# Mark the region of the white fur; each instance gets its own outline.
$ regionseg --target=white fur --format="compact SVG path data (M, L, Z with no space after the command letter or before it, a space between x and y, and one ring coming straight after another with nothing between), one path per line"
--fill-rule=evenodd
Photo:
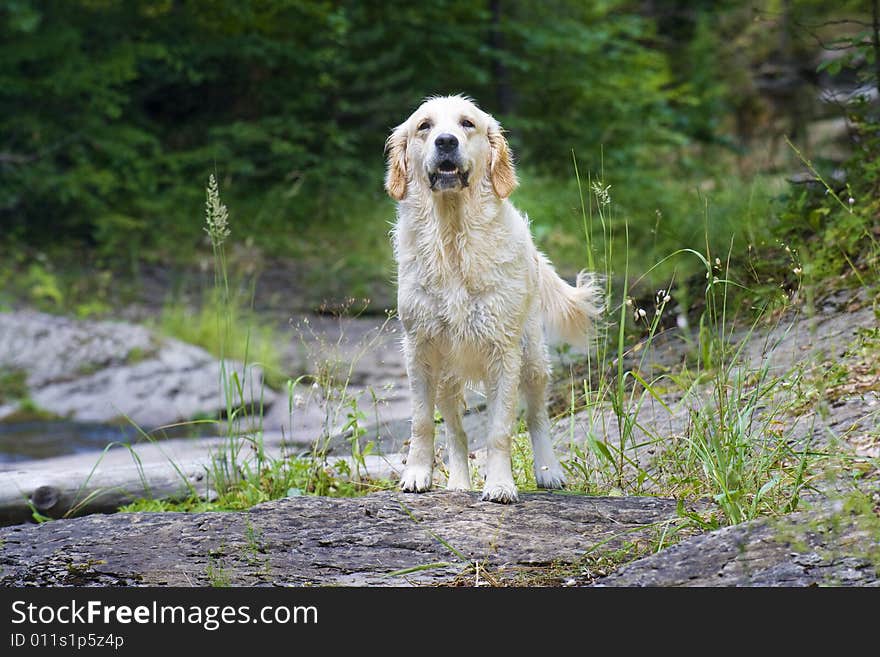
M423 492L431 487L434 452L434 409L438 407L445 421L449 456L449 489L471 489L467 438L462 428L463 384L485 383L489 417L487 474L482 498L498 502L516 502L517 492L512 476L510 438L520 392L525 397L537 482L542 488L561 488L566 480L550 441L550 423L546 407L546 388L551 368L544 336L544 324L567 342L582 342L601 309L601 295L591 276L581 275L575 288L560 279L545 256L535 248L527 220L506 198L517 184L507 143L496 120L462 96L430 98L393 132L387 143L389 165L386 188L399 202L393 240L398 269L398 312L404 328L403 345L413 397L411 443L400 485L403 491ZM468 172L468 185L432 192L429 175L439 157L435 139L439 134L456 136L462 171Z

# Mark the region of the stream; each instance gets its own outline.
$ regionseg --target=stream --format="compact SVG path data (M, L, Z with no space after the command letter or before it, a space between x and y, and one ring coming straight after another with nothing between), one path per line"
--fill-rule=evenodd
M87 452L98 452L114 442L125 444L143 440L140 430L132 426L62 420L31 420L29 421L0 422L0 465L36 459L41 459ZM195 432L193 425L172 430L163 430L156 438L176 438L215 434L217 431L203 431L199 434Z

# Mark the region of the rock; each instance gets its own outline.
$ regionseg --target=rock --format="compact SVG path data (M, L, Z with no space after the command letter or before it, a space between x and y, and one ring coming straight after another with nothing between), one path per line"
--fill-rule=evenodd
M0 314L0 367L24 370L32 401L38 408L72 420L99 422L118 421L125 418L146 429L216 413L226 407L219 385L220 362L204 350L177 340L158 336L142 326L112 321L85 321L28 311ZM250 404L262 397L265 404L270 405L277 395L263 386L260 368L250 367L244 372L240 363L228 361L226 365L228 373L237 372L244 382L244 402ZM8 404L0 408L0 419L15 412L17 406Z
M656 523L676 517L675 501L656 498L607 498L543 493L523 494L521 503L508 506L479 501L479 494L438 491L418 495L382 492L359 498L295 497L263 504L244 512L187 514L175 513L118 513L0 529L0 586L123 585L202 586L223 581L235 585L364 585L399 586L411 584L478 583L476 564L490 577L512 582L536 568L576 563L595 545L611 551L631 541L653 537Z
M39 389L50 384L71 380L107 367L125 364L129 359L152 357L160 346L149 330L141 326L111 321L98 322L84 321L32 311L19 311L11 313L0 313L0 366L26 370L28 387Z
M774 586L778 587L825 586L880 586L880 521L871 511L862 514L843 511L828 505L822 508L792 514L776 519L765 518L690 538L667 549L634 562L595 583L600 586Z
M601 560L635 543L650 544L657 536L657 525L677 517L674 500L642 497L595 497L525 492L520 503L509 506L479 501L479 494L438 491L417 495L383 492L359 498L293 497L233 513L118 513L0 529L0 586L122 585L195 586L223 583L234 585L349 585L524 584L537 583L574 585L589 554ZM776 519L763 519L697 536L636 561L594 583L599 586L880 586L880 550L876 509L857 512L830 504Z

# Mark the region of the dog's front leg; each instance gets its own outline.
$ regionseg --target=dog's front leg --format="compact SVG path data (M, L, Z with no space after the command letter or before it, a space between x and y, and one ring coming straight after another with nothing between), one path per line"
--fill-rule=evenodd
M495 502L508 503L516 502L518 498L511 467L511 432L517 409L520 360L518 351L509 350L503 359L490 372L486 383L490 425L487 443L488 450L485 482L482 499Z
M434 446L435 425L434 420L436 385L434 374L428 364L417 358L412 349L407 349L407 367L412 396L412 427L410 443L406 464L400 482L400 489L406 492L424 492L431 488L433 476Z

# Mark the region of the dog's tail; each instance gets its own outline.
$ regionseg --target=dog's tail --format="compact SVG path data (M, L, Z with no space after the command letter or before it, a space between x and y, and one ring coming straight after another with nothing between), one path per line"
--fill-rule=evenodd
M538 264L538 273L540 302L546 324L555 337L575 345L582 344L593 329L604 309L603 293L598 280L595 276L585 271L578 274L575 288L558 276L548 259L541 252L536 252Z

